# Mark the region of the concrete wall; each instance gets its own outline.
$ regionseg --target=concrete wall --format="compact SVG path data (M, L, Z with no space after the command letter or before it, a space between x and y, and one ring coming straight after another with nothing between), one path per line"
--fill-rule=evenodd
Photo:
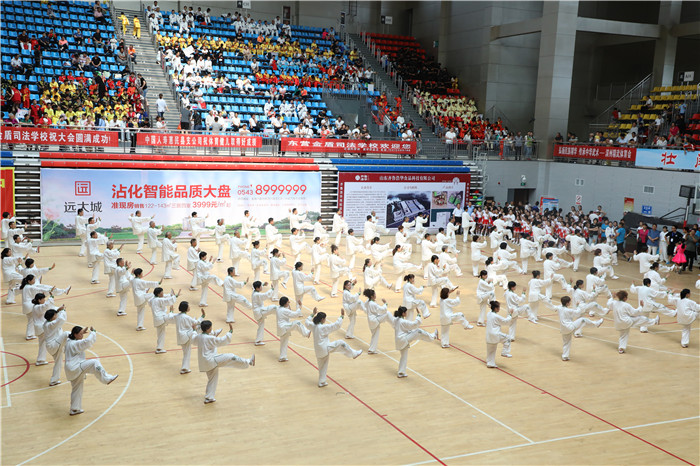
M678 195L680 185L693 185L700 184L700 175L696 173L667 171L663 170L612 167L582 164L572 164L552 162L540 162L488 161L486 171L488 181L485 186L485 195L494 197L495 201L501 204L508 202L508 189L535 188L529 201L534 204L542 195L560 199L560 207L566 210L575 203L576 195L581 195L583 208L587 211L599 205L613 218L622 218L624 197L634 198L634 211L641 213L642 205L652 205L652 215L661 216L679 207L685 207L685 200ZM644 194L644 186L654 186L654 194ZM521 174L527 177L527 186L520 186ZM583 180L583 186L575 186L576 179Z

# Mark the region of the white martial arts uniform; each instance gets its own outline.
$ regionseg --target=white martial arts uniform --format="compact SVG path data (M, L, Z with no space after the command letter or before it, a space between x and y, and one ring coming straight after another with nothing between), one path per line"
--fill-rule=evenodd
M185 312L180 312L174 316L176 330L177 344L182 347L183 355L180 373L182 374L190 372L190 358L192 342L197 333L197 332L193 327L201 323L204 318L194 319Z
M368 301L363 305L368 318L368 323L371 333L371 338L368 350L368 354L377 354L377 349L380 331L380 324L389 318L390 314L387 311L387 304L380 305L374 301Z
M236 304L238 303L252 309L252 303L244 296L236 292L236 289L245 286L246 282L234 280L235 278L231 276L227 276L223 281L223 300L227 306L226 322L231 323L235 322L234 313Z
M67 379L71 381L71 404L70 413L77 413L82 412L81 407L85 376L87 374L94 374L101 383L108 384L112 382L118 376L108 374L102 366L98 359L94 359L86 360L85 353L95 343L97 336L97 332L93 331L86 337L80 340L67 339L65 346L65 371Z
M562 306L557 306L556 309L558 313L560 321L560 330L562 337L563 345L562 356L562 360L569 360L572 338L575 333L579 331L585 326L598 326L602 323L602 319L596 322L580 316L586 312L584 308L573 308Z
M223 253L225 245L230 242L231 237L226 231L226 225L220 225L216 224L218 225L214 229L215 237L215 241L218 246L217 262L223 262Z
M651 319L643 315L643 310L640 308L635 308L626 302L610 299L607 306L613 310L614 322L614 327L620 332L618 349L622 352L626 351L630 328L636 327L657 325L659 317L655 319Z
M276 312L277 316L277 335L280 341L280 350L279 361L282 362L287 361L287 352L289 339L293 330L301 333L304 337L308 337L310 333L309 329L305 327L301 321L292 321L292 318L303 316L300 310L294 311L285 307L277 306Z
M312 332L314 341L314 349L317 360L319 371L318 387L322 387L327 385L327 372L330 354L332 352L339 352L350 358L355 358L361 354L361 350L354 351L345 341L337 340L329 343L329 334L340 329L343 322L343 316L339 317L336 322L328 324L313 324L313 316L309 316L305 323L307 328Z
M507 334L501 333L501 326L504 325L510 324L511 316L503 317L497 313L492 311L488 313L486 320L486 342L487 350L486 363L487 367L492 368L497 367L495 360L496 353L498 342L503 344L501 355L504 357L510 357L510 345L511 341Z
M152 299L153 294L148 292L149 289L158 287L160 284L155 281L148 281L135 277L131 279L131 286L134 302L137 309L137 324L136 326L137 330L145 330L144 323L145 305ZM126 315L126 311L122 314L117 315Z
M163 248L162 247L162 242L157 239L162 233L162 229L158 228L149 227L147 231L147 242L148 246L152 251L151 257L149 261L150 265L157 265L157 252L159 247Z
M348 318L348 326L346 332L346 338L350 339L354 338L354 331L356 320L357 310L362 308L362 302L360 299L361 294L344 289L343 292L343 307Z
M460 323L464 329L468 329L472 327L462 312L453 312L453 309L460 305L460 297L458 296L454 298L441 299L440 306L441 341L441 345L444 349L449 347L449 336L452 323Z
M166 326L174 319L174 315L172 312L168 312L168 308L175 304L177 297L175 294L172 294L161 297L152 297L149 302L152 311L154 326L157 331L157 338L156 353L165 353L165 334Z
M150 222L155 216L147 217L133 215L129 215L129 220L132 225L132 233L138 238L138 242L136 252L137 254L142 252L145 236Z
M700 306L695 302L688 298L680 299L680 297L674 297L669 299L669 302L676 305L676 317L678 322L681 326L681 347L687 347L690 341L691 327L692 323L698 318L698 314L700 311Z
M417 317L414 321L401 317L396 318L387 313L388 318L395 330L395 347L400 353L400 357L397 375L401 378L406 377L408 351L412 342L418 340L429 341L433 341L438 333L430 334L420 328L421 318Z
M487 276L487 279L480 278L478 282L476 293L477 302L480 307L479 317L476 324L484 327L490 301L495 300L495 285Z
M218 354L217 347L227 345L231 342L232 332L227 332L224 336L218 337L211 334L202 333L194 336L193 341L198 346L198 364L200 372L206 372L208 379L205 395L205 403L213 402L218 382L218 373L219 367L233 367L241 369L248 368L252 362L252 358L248 359L241 358L237 355L228 353L224 354Z
M54 320L50 321L44 320L43 326L45 342L47 351L54 360L54 366L50 382L50 386L59 384L64 350L65 344L68 338L69 332L62 330L62 325L67 321L67 315L65 310L59 310Z
M276 305L271 305L265 306L264 302L267 299L272 299L275 289L271 289L265 292L258 292L254 290L251 297L251 301L253 310L253 315L258 325L256 334L255 345L257 346L266 345L263 341L264 337L265 323L266 316L276 311L278 306Z
M212 282L219 286L223 286L223 280L216 276L209 273L209 272L213 267L213 263L200 259L197 263L195 269L195 286L201 286L200 306L207 306L207 300L209 285Z
M180 265L180 256L177 252L177 246L175 242L170 239L166 237L162 242L162 259L165 263L165 269L163 278L168 279L172 278L172 270L178 270Z

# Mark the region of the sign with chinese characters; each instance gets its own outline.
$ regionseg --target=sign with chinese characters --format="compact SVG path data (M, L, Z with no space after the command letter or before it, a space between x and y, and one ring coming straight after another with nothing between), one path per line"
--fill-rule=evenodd
M344 139L324 139L283 137L281 140L281 151L286 152L341 153L356 153L360 154L375 153L399 154L408 155L415 155L417 151L416 141L384 141Z
M624 213L633 212L634 210L634 198L626 197L624 199L623 211Z
M137 145L142 146L168 146L191 147L242 148L258 148L262 147L262 138L258 136L211 135L195 134L175 134L144 132L137 133Z
M645 215L652 215L652 206L650 205L642 205L642 214Z
M83 208L86 215L101 218L101 228L113 233L115 239L128 239L135 238L131 231L132 226L128 217L140 209L144 217L155 215L157 225L173 231L175 236L187 236L188 232L183 232L184 219L196 211L199 217L209 216L205 225L213 229L218 218L223 218L228 226L240 225L245 210L249 210L262 228L270 217L280 220L288 218L290 208L296 208L301 212L311 212L312 220L320 211L321 201L320 172L261 171L148 170L74 169L41 168L42 236L44 241L74 238L75 220L78 209Z
M389 173L339 172L338 205L350 227L359 233L363 231L367 215L374 211L376 215L378 224L387 228L397 228L407 217L412 220L418 215L426 214L429 220L424 226L434 229L445 226L457 204L464 205L464 200L469 191L470 181L470 173Z
M0 170L0 212L9 212L10 216L14 216L15 210L14 185L14 167L2 167Z
M553 157L576 158L617 161L630 162L635 162L636 147L621 147L599 146L575 145L554 145Z
M119 147L118 132L108 131L89 131L47 128L29 127L13 127L3 126L0 131L0 143L12 144L49 145L84 146L115 147Z
M682 170L687 170L700 171L700 151L685 151L682 149L665 149L637 149L637 155L636 166Z

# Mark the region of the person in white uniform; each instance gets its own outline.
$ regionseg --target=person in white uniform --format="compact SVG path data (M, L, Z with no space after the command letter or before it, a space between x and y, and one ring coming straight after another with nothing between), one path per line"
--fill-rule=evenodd
M394 313L394 315L387 314L388 318L395 330L395 347L400 353L400 357L397 375L398 378L404 378L408 376L407 372L407 367L408 351L412 342L419 340L432 342L439 337L437 328L432 335L420 328L421 322L420 312L414 320L410 320L406 318L407 308L401 305Z
M341 307L341 315L335 323L326 323L327 319L327 315L323 312L318 312L315 307L312 313L305 322L306 326L312 333L314 342L314 349L317 360L319 372L318 387L324 387L328 385L327 378L327 373L330 355L333 352L339 352L347 357L355 359L362 354L362 350L353 350L347 343L342 340L336 340L329 343L329 335L333 332L341 328L345 314L345 310Z
M177 344L181 346L183 353L182 362L180 372L181 375L190 373L191 348L194 338L197 334L197 329L206 316L202 308L200 319L195 319L187 314L190 309L188 301L181 301L178 307L179 313L174 316L176 330Z
M295 296L295 301L297 305L297 309L301 309L303 298L307 293L311 295L313 299L319 302L326 298L319 295L314 286L305 286L305 281L312 281L314 277L310 274L305 274L303 271L303 262L296 262L294 266L294 270L292 273L292 277Z
M450 348L449 338L450 330L452 323L459 323L465 330L473 328L462 312L454 312L455 308L460 305L460 291L456 291L456 294L454 298L449 298L452 291L448 288L443 288L440 292L440 311L441 337L441 348Z
M356 293L351 290L356 283L356 280L345 280L343 284L343 308L348 318L348 326L346 330L346 339L353 339L357 313L357 310L362 308L362 302L360 298L362 295L362 290Z
M191 291L196 291L197 289L196 285L197 281L196 272L196 267L199 260L199 254L200 250L198 247L198 242L196 238L192 238L190 241L190 245L188 249L187 256L187 270L191 272L192 277L189 289Z
M177 252L177 247L176 243L172 238L172 232L169 231L165 233L165 237L162 242L162 260L165 262L164 279L172 279L172 270L179 270L180 264L180 256Z
M97 333L94 328L90 327L88 336L88 329L78 326L74 326L65 344L65 371L67 379L71 382L71 405L69 414L72 416L80 414L84 412L82 408L82 397L84 386L85 374L93 374L103 384L110 384L117 379L118 375L112 375L106 372L98 359L86 359L85 352L93 346L97 337Z
M297 208L293 208L290 212L289 218L290 220L290 227L300 230L313 230L313 225L307 221L307 213L298 213Z
M474 277L478 277L480 265L487 260L487 256L483 254L482 250L487 247L486 236L479 237L478 235L473 235L472 240L470 244L471 254L472 269ZM480 237L484 239L484 242L480 241Z
M198 217L197 212L192 212L191 217L188 218L189 225L190 229L190 235L199 241L200 237L204 234L210 232L206 226L206 219L208 218L208 214L204 217Z
M270 276L271 286L275 290L271 299L276 302L279 298L279 285L286 289L288 281L291 277L291 272L282 269L286 264L286 260L285 255L275 248L271 251L270 260Z
M277 333L280 343L280 349L279 362L288 362L287 354L289 339L293 330L300 333L305 337L310 337L310 330L304 326L302 322L291 319L298 317L303 317L300 308L293 312L290 307L290 303L288 298L284 296L279 299L279 305L276 310L277 318Z
M376 304L376 294L374 290L370 289L364 289L363 294L367 299L363 306L368 318L368 323L371 333L371 338L368 350L368 354L378 354L377 348L379 340L380 328L381 323L389 319L390 314L387 311L387 303L385 299L382 299L383 305Z
M67 320L67 314L65 310L65 305L58 309L48 309L44 314L43 328L47 351L52 357L54 361L54 366L50 380L49 386L54 386L61 383L60 376L63 363L63 357L65 345L70 332L62 330L62 326Z
M316 237L320 238L321 242L325 243L329 240L329 235L326 228L322 223L322 216L318 216L313 226L313 237L316 238Z
M207 300L209 284L213 282L218 286L222 286L224 282L220 278L210 273L210 271L213 267L214 257L207 259L207 253L204 251L200 251L199 256L199 260L196 265L195 272L196 281L195 286L201 286L201 295L199 305L201 307L208 307Z
M136 268L132 271L133 277L131 280L131 286L134 302L137 309L137 323L136 327L137 331L145 330L144 321L145 308L153 295L147 291L152 288L154 289L161 285L162 281L147 281L142 278L143 274L143 270L140 268ZM125 313L117 315L127 315Z
M676 317L676 311L665 306L664 306L655 300L666 298L668 294L666 291L655 290L651 285L651 280L648 278L644 278L643 281L642 286L635 286L633 282L630 287L630 292L638 295L638 304L644 311L643 315L649 317L650 313L652 312L672 317ZM647 333L648 331L647 327L643 326L639 328L641 333Z
M102 252L100 252L99 247L101 245L106 245L109 240L106 236L102 235L95 231L91 231L89 239L87 241L87 254L88 266L93 268L91 280L91 284L99 284L99 265L103 260L104 257Z
M226 231L227 228L225 224L225 220L222 218L217 220L217 224L214 230L215 236L215 241L218 247L218 252L216 262L223 262L223 254L225 245L230 242L230 235Z
M524 288L521 295L517 293L516 288L517 284L513 281L509 281L507 285L507 289L504 294L506 301L506 305L508 309L508 313L511 317L508 335L511 341L515 341L516 336L517 322L519 317L526 317L531 321L534 319L530 307L526 302L525 292Z
M669 297L669 302L676 305L676 317L678 322L681 326L681 347L686 348L688 347L690 342L691 328L692 323L697 319L700 311L700 306L689 298L691 290L686 288L682 290L678 296Z
M491 309L486 318L486 345L487 349L486 362L486 367L491 368L497 368L495 359L498 344L502 343L502 349L501 356L508 358L512 357L510 351L511 341L507 334L501 331L501 325L509 325L511 320L510 316L503 317L498 314L500 310L500 303L497 301L491 301L489 305Z
M53 300L53 296L49 297L48 300L44 293L38 292L31 301L32 305L32 315L34 328L34 332L38 339L38 351L35 365L38 366L49 364L46 360L47 350L46 341L44 331L44 315L47 310L57 308ZM62 306L57 310L61 311L66 307Z
M392 260L394 271L397 275L397 278L394 285L395 292L401 292L402 283L407 272L416 271L420 270L421 266L417 264L409 263L411 255L404 249L404 245L397 244L392 252L393 256Z
M267 259L265 250L261 248L260 240L256 240L251 243L250 261L254 275L254 281L261 280L261 273L269 274L269 263Z
M628 298L628 291L621 290L616 293L617 300L610 299L607 306L612 309L614 318L614 325L620 334L619 339L618 351L621 355L626 352L630 329L636 327L657 325L661 317L657 315L656 319L651 319L643 315L644 311L641 307L635 309L627 302Z
M348 260L348 267L352 270L355 266L356 256L359 252L359 254L368 255L370 254L369 250L364 247L362 238L354 237L354 230L349 228L346 238L347 249L346 250L346 256Z
M311 270L314 277L313 284L319 284L320 282L321 270L324 263L328 264L329 255L326 249L326 244L322 241L320 237L316 236L313 240L313 245L311 249Z
M572 336L586 326L594 327L599 327L604 322L602 318L596 321L581 317L586 312L585 308L578 307L574 308L569 307L572 300L568 295L561 298L561 305L555 308L558 314L560 322L560 330L562 337L563 344L562 357L562 361L569 361L572 338Z
M132 225L132 232L138 239L136 251L137 254L142 252L146 232L148 227L147 226L150 221L154 219L155 215L148 217L143 217L141 211L137 210L134 214L129 216L129 220Z
M342 215L342 210L338 209L336 213L334 213L332 227L332 233L336 235L335 242L336 245L340 245L340 242L343 234L347 235L349 226L347 222Z
M157 332L157 341L155 353L160 354L166 353L165 347L165 336L166 326L173 321L174 317L172 309L176 301L179 296L180 292L176 294L172 289L170 294L165 296L162 287L156 287L153 292L153 296L149 302L152 311L154 326Z
M249 278L244 281L239 281L235 280L235 268L230 266L227 270L227 275L223 282L223 300L227 306L226 323L235 323L235 308L237 304L242 305L248 308L252 308L251 302L244 296L236 291L236 289L241 288L247 285Z
M162 248L162 242L158 238L162 233L164 227L158 228L153 220L149 223L149 227L147 231L147 246L152 250L151 256L149 262L152 266L157 264L157 256L158 248Z
M268 223L265 227L265 231L267 246L267 250L270 251L274 248L278 249L282 247L283 235L279 232L278 228L274 224L274 218L270 217L268 220Z
M442 265L437 255L433 255L431 258L431 262L428 266L427 271L427 280L426 285L432 287L432 297L430 303L430 307L436 307L440 288L447 287L451 289L455 289L455 287L447 276L448 272L447 268Z
M15 293L23 278L18 269L23 259L21 256L13 256L11 249L6 247L1 251L3 281L4 281L8 290L5 304L15 304Z
M296 228L292 228L291 233L289 238L291 250L294 257L294 263L299 262L301 255L304 250L311 252L311 248L305 240L305 234Z
M330 277L332 281L331 293L330 297L335 298L337 295L338 285L342 275L348 276L346 277L352 280L352 274L350 270L346 265L346 260L338 255L339 247L334 244L331 247L331 253L328 259L330 270Z
M488 275L487 270L481 270L479 274L479 279L476 292L477 303L479 304L480 309L479 316L477 320L477 326L484 327L490 302L495 300L495 285Z
M230 344L232 336L233 330L232 324L229 324L229 331L223 336L219 337L212 335L212 321L205 320L200 323L201 333L194 336L193 341L198 346L198 364L200 372L206 372L208 380L205 395L204 404L216 402L215 395L218 382L218 372L220 367L233 367L241 369L245 369L251 366L255 366L255 354L246 360L232 353L218 354L217 347Z
M642 245L640 252L634 254L632 258L639 263L639 273L643 274L649 271L653 263L659 260L659 254L653 254L647 253L648 249L646 245Z
M528 272L529 257L534 257L537 253L538 244L530 239L529 234L525 233L521 233L521 237L519 242L521 250L520 251L521 265L522 273L525 274Z
M115 249L113 241L108 241L105 249L103 252L103 260L104 274L108 276L108 288L106 297L116 297L116 277L115 273L116 265L116 260L119 258L123 245Z
M262 287L267 286L267 283L263 283L260 281L255 281L253 284L253 290L251 300L254 318L258 324L255 341L255 346L261 346L265 345L264 339L265 323L266 317L270 314L276 312L278 305L265 305L265 300L271 299L276 292L276 288L271 288L270 290L263 292Z
M402 305L407 308L409 318L413 318L413 311L415 310L426 318L428 318L431 314L425 301L417 297L424 291L424 287L419 287L415 285L415 274L408 274L403 277L404 282L403 289L403 298Z
M246 250L247 248L247 242L242 238L239 230L236 230L233 237L230 238L229 243L230 250L229 251L229 256L232 262L232 266L235 268L237 273L240 271L240 263L241 259L246 258L250 261L250 257Z

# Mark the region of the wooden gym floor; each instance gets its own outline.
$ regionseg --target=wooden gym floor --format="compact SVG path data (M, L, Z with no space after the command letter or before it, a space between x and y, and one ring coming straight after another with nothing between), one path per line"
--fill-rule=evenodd
M312 342L295 333L291 338L289 362L279 364L275 317L267 318L266 346L254 347L255 324L248 309L237 310L232 344L219 350L257 358L257 366L247 370L221 369L216 404L203 405L206 376L198 371L196 349L192 353L192 374L179 375L181 353L171 325L167 331L167 354L154 355L156 337L148 308L145 332L135 332L135 310L130 292L127 317L116 317L118 298L105 299L106 277L101 275L101 284L91 285L85 259L77 257L77 246L44 247L37 257L38 266L58 265L42 281L61 287L73 284L71 293L56 300L67 307L69 324L94 325L99 337L90 355L99 358L107 371L121 376L109 387L88 376L81 415L69 417L70 383L48 388L52 365L35 367L37 341L24 341L25 318L18 305L2 305L2 388L2 464L622 464L696 464L700 462L699 370L700 364L698 324L694 323L689 349L680 347L680 327L668 316L646 334L631 330L628 353L620 356L610 314L600 329L586 328L584 338L574 340L571 361L561 362L561 342L557 314L542 305L539 325L520 319L511 359L497 357L498 369L486 369L484 329L451 328L451 349L441 349L439 343L418 342L409 352L409 378L397 379L398 352L394 348L393 328L382 324L379 355L363 355L355 361L334 353L329 366L329 386L319 390ZM473 324L478 314L469 253L464 247L458 258L466 275L453 280L462 287L462 310ZM164 264L148 265L148 247L143 256L135 254L135 244L127 244L121 254L155 281L162 276ZM637 263L622 263L615 269L621 279L607 282L613 290L642 282ZM226 326L220 287L211 288L207 315L217 328ZM183 290L180 298L198 304L199 292L187 291L191 276L182 268L164 286ZM364 313L359 312L355 340L347 340L353 348L366 350L370 335ZM693 287L695 273L669 276L671 288ZM400 304L402 295L378 286L378 299L386 298L392 311ZM341 306L341 298L323 300L318 307L335 319ZM587 256L578 274L566 269L566 278L583 278L592 258ZM437 308L422 326L431 332L440 322ZM324 296L331 294L325 266L318 290ZM389 260L383 274L391 282L396 276ZM222 278L229 261L215 265L214 272ZM216 246L206 239L201 248L215 254ZM530 277L511 275L521 288ZM249 263L242 261L242 277L250 275ZM179 250L185 264L186 248L181 240ZM343 329L333 334L330 339L343 339ZM291 280L281 295L292 293ZM418 264L420 255L417 247L412 258ZM555 284L555 297L563 293ZM304 306L314 306L308 296ZM196 305L190 314L199 316ZM283 249L290 253L287 239Z

